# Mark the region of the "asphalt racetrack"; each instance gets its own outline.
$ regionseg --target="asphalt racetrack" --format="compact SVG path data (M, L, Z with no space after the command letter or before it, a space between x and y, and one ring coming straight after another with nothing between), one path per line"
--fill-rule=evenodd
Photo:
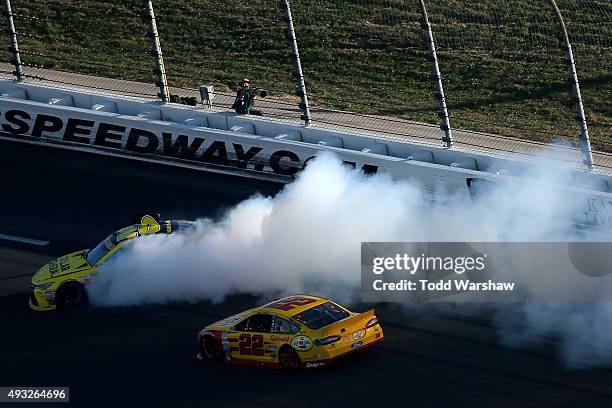
M567 370L560 361L557 339L543 338L528 348L510 348L499 344L496 324L484 317L426 309L403 311L386 306L376 308L385 332L385 343L320 370L305 372L283 372L279 370L219 364L204 364L195 359L195 335L202 326L225 316L253 306L262 300L240 295L215 305L207 303L120 308L84 308L62 313L34 313L26 307L30 275L51 258L94 245L111 231L134 222L139 215L154 210L174 219L219 215L229 206L257 192L268 195L278 191L279 185L153 164L9 142L0 142L0 235L0 288L0 386L70 386L73 406L142 406L193 407L213 403L223 406L391 406L465 406L506 407L554 406L612 407L611 369ZM354 310L363 310L365 305L352 305Z

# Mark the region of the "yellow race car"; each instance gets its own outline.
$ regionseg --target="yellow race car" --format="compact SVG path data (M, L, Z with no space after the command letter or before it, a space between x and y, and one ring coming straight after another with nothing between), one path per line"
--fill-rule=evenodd
M90 283L98 268L115 254L131 240L141 236L160 233L172 233L178 230L193 229L193 224L187 221L171 220L162 221L155 217L146 215L141 218L140 223L123 228L111 234L93 249L74 252L49 262L35 273L31 281L31 291L29 301L30 308L37 311L45 311L77 305L87 301L87 294L83 286Z
M227 362L293 369L304 368L319 368L327 365L337 358L360 350L383 341L383 331L373 309L363 313L355 313L327 299L309 295L293 295L274 301L263 306L251 309L209 325L198 333L197 342L199 350L198 358L202 360L223 360Z

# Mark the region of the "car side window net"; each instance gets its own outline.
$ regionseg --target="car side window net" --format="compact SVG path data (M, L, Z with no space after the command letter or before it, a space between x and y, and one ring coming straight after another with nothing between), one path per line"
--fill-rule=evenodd
M270 333L272 326L272 315L257 314L250 317L246 320L236 325L235 330L240 331L249 332Z
M272 316L272 328L271 333L293 334L299 332L299 327L289 321L278 316Z

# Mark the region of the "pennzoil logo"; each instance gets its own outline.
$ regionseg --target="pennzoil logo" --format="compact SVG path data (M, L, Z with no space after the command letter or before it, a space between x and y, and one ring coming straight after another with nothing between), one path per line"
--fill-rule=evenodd
M365 330L361 329L353 333L352 337L354 340L358 340L364 337L365 335Z
M299 351L308 351L313 347L313 343L311 339L307 336L300 335L295 337L294 337L291 342L291 346L295 349Z

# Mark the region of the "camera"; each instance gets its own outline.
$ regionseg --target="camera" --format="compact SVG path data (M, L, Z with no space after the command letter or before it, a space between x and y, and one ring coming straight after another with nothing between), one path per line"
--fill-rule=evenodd
M264 98L266 97L268 93L265 89L260 88L256 88L252 91L254 91L255 95L260 97Z
M197 104L197 98L195 97L182 97L178 95L172 94L170 96L170 102L173 103L177 103L192 106L196 106Z

